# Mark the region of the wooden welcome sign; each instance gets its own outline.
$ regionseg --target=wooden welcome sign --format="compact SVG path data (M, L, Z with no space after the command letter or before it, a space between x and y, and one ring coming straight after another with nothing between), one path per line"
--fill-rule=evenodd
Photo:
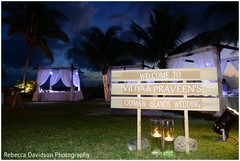
M126 70L112 71L112 77L111 108L133 109L137 109L137 149L141 150L141 109L158 110L184 110L184 120L186 144L186 152L189 153L189 140L188 117L188 111L219 111L219 85L217 77L217 72L216 68L203 68L197 69L188 68L184 69L170 69L148 70Z

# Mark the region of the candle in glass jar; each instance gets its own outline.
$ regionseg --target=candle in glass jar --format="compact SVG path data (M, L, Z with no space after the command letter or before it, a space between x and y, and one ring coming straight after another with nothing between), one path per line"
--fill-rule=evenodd
M170 136L168 136L163 139L166 141L173 141L173 138Z
M154 131L154 134L153 132L152 136L157 138L160 137L161 137L161 135L158 130L157 127Z
M165 137L164 138L165 141L173 141L173 136L172 138L169 134L169 132L167 132L167 136Z

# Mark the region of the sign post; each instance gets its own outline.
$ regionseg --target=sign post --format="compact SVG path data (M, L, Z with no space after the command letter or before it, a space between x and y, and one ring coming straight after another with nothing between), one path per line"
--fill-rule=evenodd
M111 108L137 109L137 149L141 151L141 109L158 110L184 110L184 120L186 144L186 153L189 153L189 132L188 111L219 111L219 93L218 89L219 83L217 77L217 72L216 68L204 68L196 69L189 68L185 69L170 69L148 70L134 70L128 71L124 70L118 71L112 71L112 85Z
M189 129L188 114L188 110L184 110L184 123L185 135L185 140L186 138L185 142L186 148L186 153L189 153Z
M142 148L141 143L141 109L137 109L137 150L141 150L141 146Z

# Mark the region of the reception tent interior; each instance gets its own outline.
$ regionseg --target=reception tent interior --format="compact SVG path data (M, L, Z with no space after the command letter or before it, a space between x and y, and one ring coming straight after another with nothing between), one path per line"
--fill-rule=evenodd
M69 68L42 68L38 67L37 70L37 76L36 81L38 86L33 96L32 101L78 101L83 99L83 96L80 85L80 80L79 73L78 69L75 69L71 67ZM53 86L57 84L60 80L61 80L64 85L64 86L68 87L68 90L53 90ZM49 89L46 90L42 88L44 87L42 86L48 83Z

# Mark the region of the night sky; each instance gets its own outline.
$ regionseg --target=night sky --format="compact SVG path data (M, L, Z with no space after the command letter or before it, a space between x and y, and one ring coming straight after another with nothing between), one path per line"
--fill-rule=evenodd
M63 22L59 22L59 26L64 32L68 34L70 41L66 43L59 41L48 39L49 46L54 56L55 62L50 64L49 60L42 55L38 50L34 50L29 64L27 76L29 80L36 80L36 71L31 69L38 64L41 66L67 67L73 63L75 67L79 67L85 74L81 74L81 80L84 85L90 85L101 81L101 74L92 70L91 66L85 59L71 60L66 59L66 53L73 45L77 43L78 37L80 32L90 27L96 26L104 31L112 25L121 25L124 29L120 34L120 39L127 41L131 40L132 41L136 40L135 36L130 31L131 20L143 27L148 26L149 15L152 9L163 2L158 1L148 2L141 1L137 2L100 2L59 2L55 1L53 2L45 2L48 7L55 8L61 11L68 17L68 21ZM4 25L1 29L2 39L1 53L2 69L6 72L6 76L2 80L2 86L10 86L15 84L17 79L18 80L22 81L23 72L26 56L26 45L23 38L19 36L8 37L6 33L8 26ZM210 5L218 3L217 1L213 2L166 2L170 7L171 11L175 14L179 14L184 13L188 15L189 19L188 25L185 34L185 41L204 31L210 30L222 26L236 17L216 17L213 19L206 20L203 16L204 10ZM2 16L6 15L1 11ZM239 4L235 1L237 6Z

